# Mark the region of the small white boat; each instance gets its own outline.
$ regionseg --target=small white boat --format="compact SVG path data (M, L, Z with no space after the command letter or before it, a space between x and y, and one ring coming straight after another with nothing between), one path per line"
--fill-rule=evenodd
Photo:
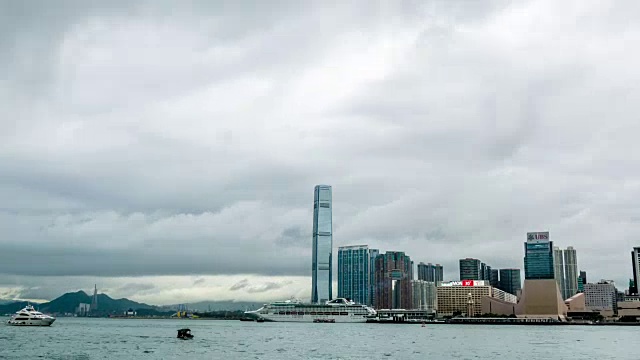
M35 310L34 306L28 305L26 307L19 311L8 320L6 324L13 326L49 326L56 320L54 317L47 315Z

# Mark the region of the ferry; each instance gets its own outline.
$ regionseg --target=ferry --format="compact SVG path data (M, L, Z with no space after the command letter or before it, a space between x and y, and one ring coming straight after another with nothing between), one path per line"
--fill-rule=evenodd
M324 322L347 323L365 323L369 319L376 317L376 311L369 306L358 304L347 298L338 298L333 300L327 301L323 304L316 304L304 303L298 300L294 299L266 304L258 310L250 311L244 313L255 315L260 319L264 319L268 321L285 322Z

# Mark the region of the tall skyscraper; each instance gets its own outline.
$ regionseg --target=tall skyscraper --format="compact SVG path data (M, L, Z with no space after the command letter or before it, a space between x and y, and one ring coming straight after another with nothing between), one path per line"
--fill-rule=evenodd
M558 247L553 247L553 252L554 274L554 278L558 285L558 287L564 299L565 290L565 286L564 265L563 251Z
M564 267L564 286L563 297L567 299L578 293L578 278L579 276L577 264L577 256L576 251L573 247L569 246L563 251Z
M639 289L640 287L638 281L640 281L640 247L634 247L631 253L632 257L633 280L634 282L633 288L630 289L630 291L634 291L634 294L640 293Z
M460 259L459 262L460 280L482 280L484 275L484 271L481 267L482 264L480 260L472 258L466 258L464 259Z
M338 297L348 298L360 304L369 304L371 300L371 278L372 268L374 265L371 261L371 253L374 252L377 254L378 250L369 249L367 245L359 245L355 246L346 246L338 248Z
M527 234L527 241L524 243L525 251L524 263L525 267L525 279L555 279L554 272L553 242L549 240L549 232L531 232Z
M374 307L378 309L390 309L399 308L410 309L412 306L412 286L413 272L411 258L403 252L387 252L377 256L375 260L375 281L376 285L374 301Z
M313 303L320 303L332 299L332 190L331 186L323 185L316 185L314 193L314 205L312 259L312 291L311 298Z
M370 259L369 261L370 265L369 282L370 280L369 295L369 299L368 306L374 306L375 302L376 289L375 270L375 259L379 254L379 250L375 249L370 249L369 252Z
M429 282L443 282L443 269L442 265L438 264L433 265L431 262L427 264L420 262L417 267L418 276L418 280L421 280Z
M510 294L517 295L517 293L521 288L521 280L520 269L499 269L499 284L498 288Z

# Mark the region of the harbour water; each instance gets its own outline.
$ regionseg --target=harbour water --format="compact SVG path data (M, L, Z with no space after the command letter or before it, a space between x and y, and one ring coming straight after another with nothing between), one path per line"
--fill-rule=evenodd
M71 318L60 318L50 327L12 327L5 324L0 325L0 359L71 359L75 360L102 359L508 359L639 359L636 350L640 335L640 327L594 326L502 326L480 325L440 325L376 324L282 323L200 320L150 320ZM177 328L189 327L195 336L193 340L176 339Z

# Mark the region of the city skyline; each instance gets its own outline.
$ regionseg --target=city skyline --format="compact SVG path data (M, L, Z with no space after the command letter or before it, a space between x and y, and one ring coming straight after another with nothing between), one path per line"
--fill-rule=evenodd
M522 237L527 231L550 230L557 247L576 246L580 270L587 270L590 279L612 279L622 288L632 276L629 251L639 245L636 203L640 174L635 157L639 145L637 52L630 44L640 41L640 24L632 18L638 2L478 1L461 6L455 2L340 2L330 6L297 2L216 2L196 0L177 6L168 2L140 1L4 1L0 24L0 63L6 75L0 79L0 103L4 115L0 121L0 298L51 299L62 293L98 286L113 295L156 304L216 299L262 301L311 297L313 217L310 192L316 184L331 184L334 190L333 247L365 243L375 249L406 252L414 260L442 264L445 280L457 280L459 258L476 257L495 269L522 267ZM336 258L333 254L331 288L336 291ZM29 263L15 254L26 254L40 261Z

